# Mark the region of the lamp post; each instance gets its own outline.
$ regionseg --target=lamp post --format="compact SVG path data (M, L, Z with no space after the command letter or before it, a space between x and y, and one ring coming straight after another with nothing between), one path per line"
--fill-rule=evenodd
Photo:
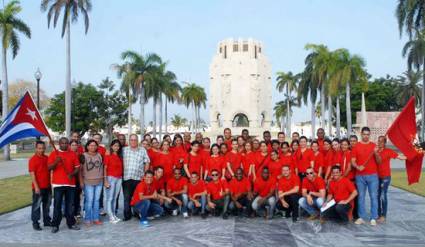
M42 74L39 68L37 68L37 70L34 74L34 76L37 82L37 107L39 111L40 109L40 81L42 77Z

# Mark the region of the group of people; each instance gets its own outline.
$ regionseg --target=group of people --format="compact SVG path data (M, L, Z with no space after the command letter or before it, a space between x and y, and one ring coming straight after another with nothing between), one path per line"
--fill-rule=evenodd
M69 229L78 230L77 220L83 216L84 225L102 225L101 216L105 210L111 224L122 221L117 216L121 188L123 192L123 221L128 221L134 216L139 218L141 227L149 227L151 220L166 215L181 215L185 218L198 214L203 218L210 216L220 216L226 219L231 215L272 218L279 213L295 222L299 219L299 211L310 220L318 219L322 221L331 220L346 223L353 219L356 224L363 224L368 220L372 226L385 221L388 205L387 192L391 179L390 159L405 159L405 157L386 147L386 136L379 136L377 145L370 140L370 128L364 127L361 131L361 141L354 134L347 139L326 139L323 128L317 129L317 137L310 140L296 132L292 133L291 142L287 142L285 132L279 132L276 139L272 139L270 131L264 131L262 141L250 136L246 128L235 139L230 128L224 129L223 135L217 136L214 145L209 137L203 137L201 133L196 133L194 141L190 133L166 135L160 140L146 133L140 143L136 133L129 136L128 145L125 135L119 134L106 149L102 144L102 135L96 134L82 146L78 132L74 132L70 139L63 137L59 139L59 148L52 151L49 156L45 156L46 144L40 140L36 142L35 154L29 161L29 171L32 177L33 199L31 218L34 230L41 230L40 221L42 210L44 226L51 226L53 234L58 232L63 212ZM367 213L365 200L367 190L370 198L370 218ZM53 196L53 219L49 218L49 210Z

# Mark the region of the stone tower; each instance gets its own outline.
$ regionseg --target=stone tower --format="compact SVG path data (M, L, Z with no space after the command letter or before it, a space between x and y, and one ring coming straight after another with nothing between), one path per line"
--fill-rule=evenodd
M251 135L259 135L265 130L270 128L272 116L272 92L271 67L264 53L264 48L261 43L252 39L245 40L241 39L236 40L232 39L227 39L219 42L217 49L210 66L210 98L209 100L211 131L213 135L222 134L223 128L230 127L234 134L239 134L243 128L249 129Z

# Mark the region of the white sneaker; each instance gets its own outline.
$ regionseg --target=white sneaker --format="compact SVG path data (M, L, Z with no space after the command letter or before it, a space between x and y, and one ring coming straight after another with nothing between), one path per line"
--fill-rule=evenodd
M365 224L365 222L362 218L358 218L354 223L354 224L359 225Z
M184 218L188 218L189 216L187 212L184 212L183 215Z
M116 216L114 216L114 218L116 222L120 222L122 220Z
M371 227L372 226L376 226L377 224L376 220L374 219L373 218L370 222Z
M113 217L110 217L109 222L113 224L115 224L119 221L115 221L117 220Z
M172 211L172 215L175 216L179 215L178 214L178 210L176 209Z
M150 216L146 218L149 220L152 220L156 218L154 216Z

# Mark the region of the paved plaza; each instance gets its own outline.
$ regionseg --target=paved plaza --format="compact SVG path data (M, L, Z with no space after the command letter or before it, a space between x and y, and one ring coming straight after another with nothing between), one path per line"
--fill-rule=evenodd
M322 225L318 221L312 222L304 219L296 223L278 217L267 221L261 218L249 219L232 217L227 220L211 217L203 220L197 216L186 220L178 216L152 221L152 227L143 229L139 227L137 220L114 225L105 222L103 226L82 227L81 231L71 231L67 229L63 220L59 234L51 234L49 227L40 232L33 231L30 219L30 207L0 216L0 246L41 246L45 247L56 246L100 246L104 247L113 246L156 246L221 246L300 246L323 247L339 246L343 247L354 246L425 246L425 198L391 187L389 194L390 200L389 218L386 224L374 227L367 225L358 226L351 224L345 226L327 222Z

